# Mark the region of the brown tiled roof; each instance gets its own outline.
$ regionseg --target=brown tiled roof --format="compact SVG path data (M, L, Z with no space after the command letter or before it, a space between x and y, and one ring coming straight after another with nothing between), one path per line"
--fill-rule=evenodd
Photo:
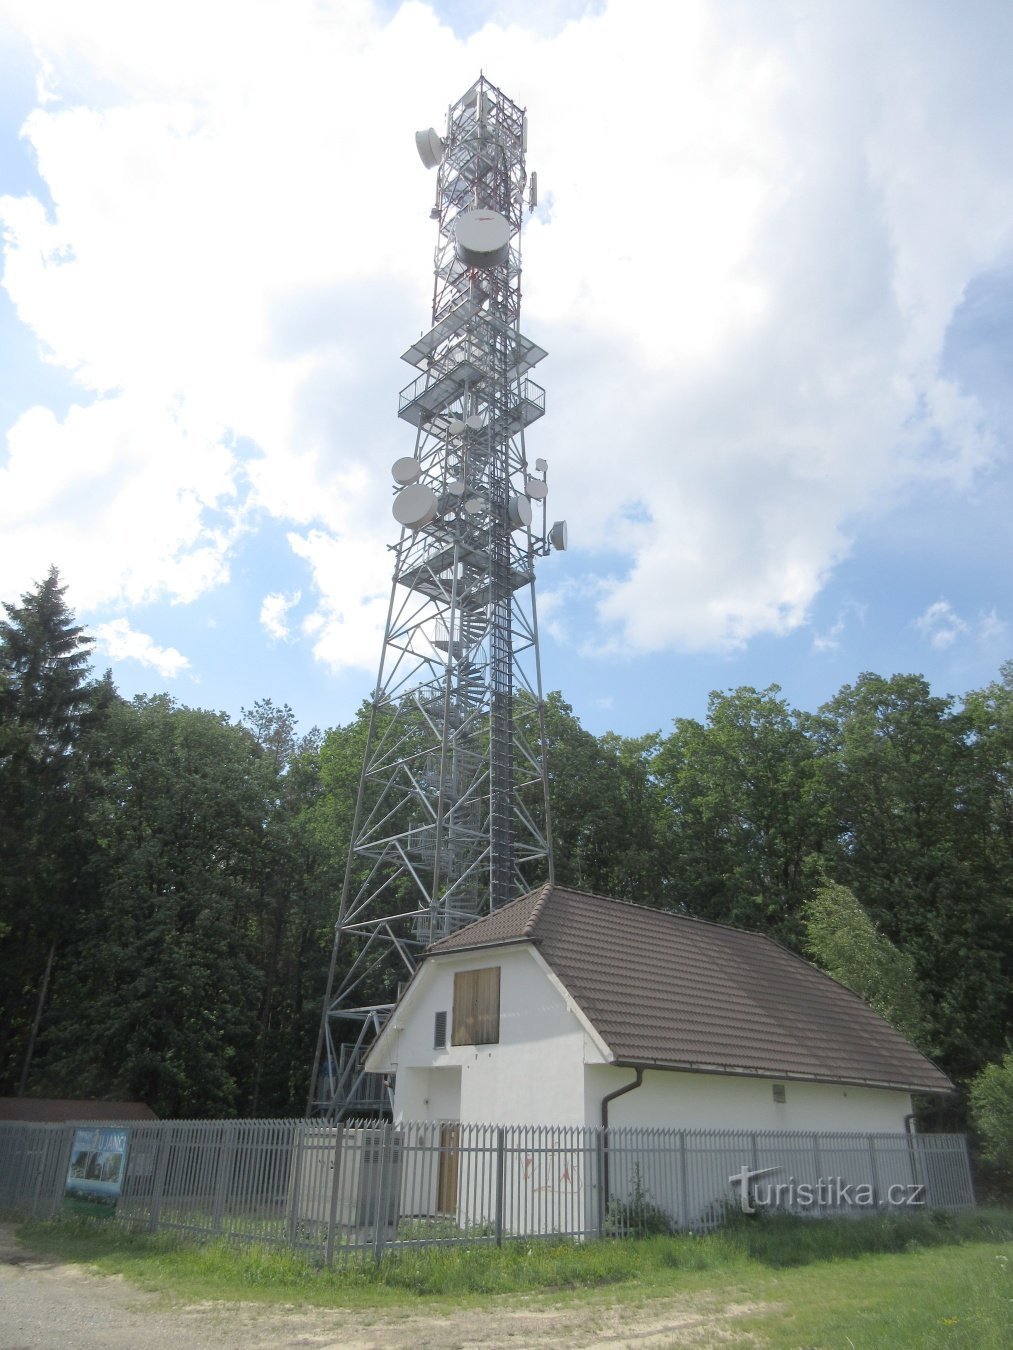
M429 952L438 954L527 940L533 942L619 1061L640 1065L893 1087L922 1092L950 1091L950 1081L857 995L764 935L558 886L544 886L435 944Z
M70 1122L89 1121L112 1122L158 1120L157 1115L146 1105L140 1102L106 1101L91 1099L65 1099L0 1097L0 1120L32 1122Z

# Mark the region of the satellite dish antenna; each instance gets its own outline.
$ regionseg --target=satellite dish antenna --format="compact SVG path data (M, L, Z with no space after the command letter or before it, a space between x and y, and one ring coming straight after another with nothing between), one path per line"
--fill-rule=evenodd
M419 477L421 470L421 466L418 460L411 456L407 456L397 459L394 463L391 470L392 476L397 483L403 486L415 482Z
M532 518L532 508L530 500L526 496L512 495L508 507L508 515L513 528L525 528L530 525Z
M549 533L549 541L553 548L559 551L566 551L568 539L567 530L567 526L565 521L558 521L553 524Z
M427 485L414 483L404 487L395 498L392 509L395 520L404 527L416 531L431 522L438 513L438 502L435 494Z
M543 458L537 458L535 461L535 471L543 473L547 471L547 461Z
M415 132L415 139L417 150L424 166L428 169L433 169L441 162L445 144L433 127Z
M450 481L447 485L448 492L458 497L463 496L466 489L465 480L457 478Z
M452 436L459 436L466 430L466 424L465 420L458 417L450 418L448 429Z
M456 251L458 259L469 267L487 268L503 264L508 260L511 229L509 221L498 212L484 207L460 213L455 223Z
M474 431L481 430L483 425L483 418L477 414L471 414L465 420L465 426Z
M529 497L535 500L544 500L547 495L547 485L542 481L538 479L530 477L526 479L526 492Z

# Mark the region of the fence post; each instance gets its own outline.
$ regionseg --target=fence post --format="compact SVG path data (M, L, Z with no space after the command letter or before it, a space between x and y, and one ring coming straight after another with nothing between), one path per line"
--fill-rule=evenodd
M679 1175L678 1222L680 1230L685 1231L688 1225L688 1196L687 1189L688 1185L685 1130L680 1130L678 1134L679 1146Z
M339 1193L339 1182L344 1126L343 1122L338 1122L335 1128L335 1145L332 1165L333 1170L325 1251L325 1262L328 1268L333 1267L334 1243Z
M817 1188L817 1197L823 1192L819 1183L823 1180L822 1173L822 1153L820 1148L819 1133L814 1131L812 1137L812 1142L814 1165L814 1178Z
M875 1153L875 1136L870 1133L867 1138L870 1162L870 1169L872 1181L874 1207L878 1209L880 1205L881 1189L878 1168Z
M297 1245L298 1221L300 1210L303 1160L306 1144L306 1122L299 1122L293 1132L293 1149L295 1153L295 1166L292 1184L292 1198L289 1222L289 1244L294 1250Z
M56 1137L55 1157L50 1160L54 1168L52 1201L49 1218L54 1220L62 1209L73 1146L75 1127L70 1125Z
M595 1127L597 1146L598 1176L598 1237L604 1236L606 1212L608 1201L605 1191L606 1179L605 1132L603 1127Z
M220 1231L222 1227L226 1198L232 1183L236 1148L236 1133L240 1122L223 1122L216 1156L218 1162L213 1213L213 1226L216 1231Z
M171 1124L161 1123L157 1128L155 1165L153 1175L153 1184L149 1220L149 1231L153 1233L158 1230L168 1168L168 1163L171 1147L169 1142L173 1128Z
M383 1203L389 1150L392 1140L392 1125L384 1124L380 1130L380 1154L376 1185L376 1202L374 1224L373 1252L375 1261L380 1262L384 1244L384 1226Z
M503 1234L503 1220L505 1181L505 1129L502 1125L497 1128L496 1161L496 1203L495 1224L496 1242L497 1246L502 1246Z

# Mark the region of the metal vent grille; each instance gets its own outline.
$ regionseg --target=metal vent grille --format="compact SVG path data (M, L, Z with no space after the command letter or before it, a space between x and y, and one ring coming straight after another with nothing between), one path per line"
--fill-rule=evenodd
M774 1083L772 1086L773 1101L778 1104L784 1104L786 1101L786 1088L784 1084Z
M438 1049L445 1048L447 1043L447 1011L439 1011L435 1013L434 1030L434 1048Z

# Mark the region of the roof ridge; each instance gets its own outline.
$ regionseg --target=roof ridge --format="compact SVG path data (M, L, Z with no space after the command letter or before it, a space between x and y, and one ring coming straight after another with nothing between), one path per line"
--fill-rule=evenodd
M529 938L533 936L534 929L551 892L556 888L554 882L546 882L542 887L540 893L522 930L522 937Z

